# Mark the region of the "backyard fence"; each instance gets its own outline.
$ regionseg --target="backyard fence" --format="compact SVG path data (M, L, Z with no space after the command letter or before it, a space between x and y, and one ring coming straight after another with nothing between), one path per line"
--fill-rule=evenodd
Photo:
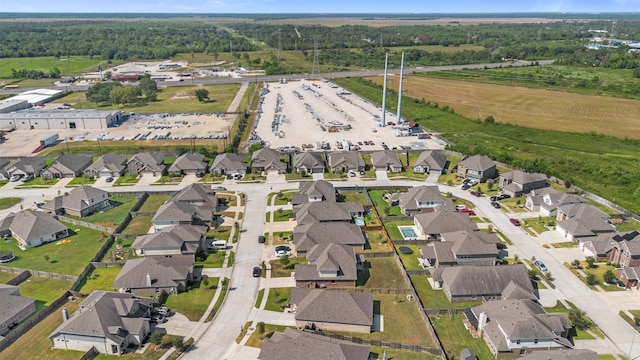
M16 281L15 279L19 278L22 276L26 276L24 279L20 279L17 283L21 283L25 279L31 276L33 276L50 279L54 279L66 281L74 281L79 277L71 275L55 273L43 271L28 269L16 268L14 267L0 266L0 271L15 273L21 274L16 277L11 281ZM29 273L28 277L24 273Z
M426 276L430 274L428 270L406 270L406 274L409 276Z
M399 350L422 353L427 353L435 355L441 355L441 351L439 349L421 346L422 345L415 345L391 342L358 337L354 336L345 335L328 333L320 332L315 332L313 333L318 334L335 339L352 342L358 344L389 348Z
M124 265L124 263L120 263L116 262L117 263L111 262L92 262L91 265L95 268L122 268Z
M361 255L364 255L365 259L368 258L375 258L386 257L390 257L394 256L395 253L392 251L388 251L390 252L371 252L361 253Z
M131 211L130 213L132 217L145 216L151 216L155 215L155 212L149 212Z
M67 217L66 216L58 215L57 218L60 221L62 221L70 223L74 225L81 226L92 229L101 231L107 233L112 233L116 230L115 229L98 225L97 225L80 220Z
M425 309L423 310L425 314L430 315L450 315L463 314L467 311L471 309L469 308L451 308L447 309Z
M433 242L433 240L423 239L413 239L409 240L392 240L392 242L395 246L408 245L426 245L431 242Z
M18 285L27 279L32 276L31 272L27 270L20 272L15 278L14 278L8 281L7 284L10 285L16 286Z
M95 347L93 347L87 351L80 359L81 360L87 360L92 359L99 354L99 353Z
M409 288L367 288L357 287L353 289L349 289L349 291L357 292L362 293L380 294L387 295L403 295L412 294L412 290Z

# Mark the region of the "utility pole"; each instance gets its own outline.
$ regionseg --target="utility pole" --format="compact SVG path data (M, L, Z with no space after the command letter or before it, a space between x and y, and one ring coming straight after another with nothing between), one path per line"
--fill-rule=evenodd
M401 113L402 103L403 83L403 79L404 61L404 57L405 53L403 52L402 51L401 65L399 77L399 83L398 98L397 119L398 126L401 122Z
M386 100L387 82L388 62L389 54L390 53L386 52L385 57L385 61L384 76L383 85L382 106L381 127L384 127L386 123L385 121L386 111Z

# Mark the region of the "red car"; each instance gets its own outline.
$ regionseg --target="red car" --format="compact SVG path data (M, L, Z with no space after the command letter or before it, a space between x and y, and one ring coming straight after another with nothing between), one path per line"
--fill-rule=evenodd
M476 214L473 210L466 208L458 210L458 212L465 213L466 213L471 216Z
M510 218L510 222L515 226L520 226L520 221L518 219Z

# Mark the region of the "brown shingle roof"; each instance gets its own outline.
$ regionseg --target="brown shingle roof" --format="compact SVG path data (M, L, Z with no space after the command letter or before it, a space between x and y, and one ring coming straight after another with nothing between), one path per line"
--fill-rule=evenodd
M11 231L17 235L18 237L26 242L63 231L68 228L50 215L44 212L27 210L16 213L13 217L10 227Z
M206 171L207 165L204 161L204 155L197 153L185 153L177 158L172 165L168 169L169 172L192 171L198 171L196 170Z
M307 254L308 264L296 264L295 269L295 281L341 280L345 280L353 281L357 280L356 258L354 250L351 246L347 246L332 244L324 244L320 245L314 245Z
M420 153L420 154L413 167L420 165L424 167L427 167L431 170L438 171L442 171L446 163L447 159L445 154L438 150L428 150Z
M352 293L345 291L341 291L322 289L310 289L297 287L292 289L291 295L289 303L297 305L295 317L297 321L319 322L341 324L373 326L373 296L368 293Z
M179 255L174 255L171 257L153 256L137 259L132 259L127 261L114 282L114 288L129 289L160 288L165 288L176 287L180 281L184 281L193 270L193 256ZM152 285L147 285L147 273L151 276Z
M369 360L370 349L367 347L344 341L333 339L323 336L291 329L286 329L284 333L276 333L269 339L265 340L259 355L257 359L264 360L325 360L329 359L334 360Z
M494 266L469 266L439 267L433 271L433 277L434 281L442 281L448 287L451 296L477 296L501 294L510 282L514 282L528 292L533 292L533 288L527 271L524 265L518 264L516 265Z

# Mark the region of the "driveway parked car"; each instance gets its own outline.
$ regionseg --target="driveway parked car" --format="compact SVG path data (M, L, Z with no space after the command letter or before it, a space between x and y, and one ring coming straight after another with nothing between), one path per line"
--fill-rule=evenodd
M282 245L278 245L280 246L276 246L275 251L276 249L276 252L280 251L284 251L288 252L292 249L288 246Z
M252 273L253 277L260 277L261 275L262 270L261 268L256 266L255 268L254 266Z
M482 195L477 191L473 190L469 192L471 193L470 194L477 197L479 197Z
M499 209L501 208L500 204L496 201L492 201L491 204L494 208Z
M514 218L510 218L510 222L514 225L516 226L520 226L520 222L519 220Z
M264 236L260 235L258 238L258 242L261 244L265 243L266 240Z
M461 190L467 190L471 188L471 185L467 184L463 184L461 188L463 189Z
M10 177L10 181L13 182L15 182L21 179L23 177L20 175L14 175Z
M547 272L548 270L545 265L542 261L536 260L535 262L534 260L534 264L540 271L544 272Z
M499 199L497 200L502 200L506 199L511 198L511 196L507 194L501 194L500 196L499 194Z
M108 183L113 182L114 178L112 177L108 177L104 180Z
M165 316L161 314L153 314L150 319L150 322L153 323L161 324L166 322L167 321Z
M285 250L276 250L275 255L275 256L279 258L282 257L286 256L290 256L290 252Z
M214 190L228 190L225 187L221 186L215 186L211 188Z
M24 183L28 182L34 179L34 175L28 175L25 177L23 177L21 181Z

